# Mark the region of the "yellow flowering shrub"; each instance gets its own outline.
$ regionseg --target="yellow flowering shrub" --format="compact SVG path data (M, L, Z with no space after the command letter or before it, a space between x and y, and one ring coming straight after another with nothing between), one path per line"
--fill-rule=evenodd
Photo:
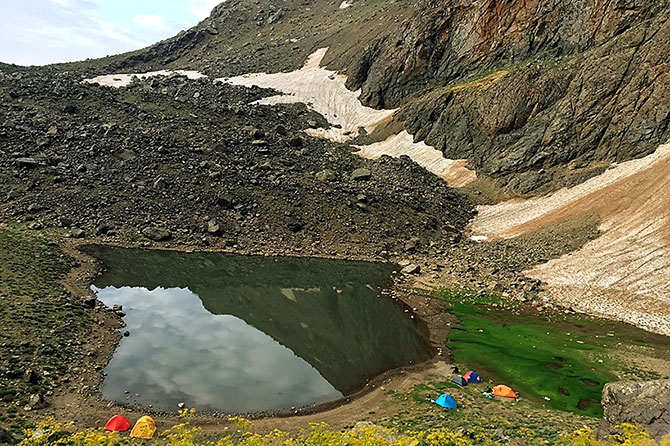
M25 430L25 437L18 446L133 446L137 445L176 446L466 446L494 444L484 438L471 438L461 433L451 431L445 428L439 428L407 433L400 433L395 430L368 423L359 423L354 428L341 431L335 430L325 423L312 423L308 429L303 429L294 435L276 429L267 434L256 433L253 423L246 419L238 417L228 419L233 425L230 433L217 440L200 440L201 429L191 425L189 419L195 412L191 409L185 409L181 414L186 422L176 425L150 440L134 439L123 433L108 432L103 429L89 429L78 432L70 432L60 424L50 420L38 423L35 429ZM596 440L593 430L584 428L562 437L557 444L564 446L659 446L641 427L628 424L617 425L614 433L601 441ZM535 436L531 430L523 429L518 433L527 439L531 439ZM670 446L670 434L661 441L660 446Z
M476 444L462 434L450 431L445 428L426 431L417 432L416 436L419 441L419 446L470 446Z

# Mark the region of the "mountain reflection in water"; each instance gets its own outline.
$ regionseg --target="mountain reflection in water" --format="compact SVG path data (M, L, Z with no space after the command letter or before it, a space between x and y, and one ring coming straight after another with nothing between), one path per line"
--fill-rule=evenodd
M390 276L393 266L363 262L348 262L318 259L249 257L210 253L185 253L88 246L85 251L103 260L108 270L96 280L94 289L107 305L122 304L127 315L124 319L132 336L123 339L107 369L102 391L106 399L175 411L178 402L203 410L233 412L273 411L329 401L361 389L368 379L388 369L428 359L432 352L411 318L389 299L379 298L379 288Z

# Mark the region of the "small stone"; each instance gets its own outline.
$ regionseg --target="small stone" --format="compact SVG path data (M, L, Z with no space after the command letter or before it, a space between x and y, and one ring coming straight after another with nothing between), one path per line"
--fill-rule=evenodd
M418 274L420 271L420 266L415 264L409 264L401 270L401 273L409 275L410 274Z
M329 169L325 169L315 174L315 178L320 181L324 182L333 181L335 178L335 172Z
M220 226L216 220L212 219L208 221L207 227L207 231L209 234L216 235L220 234Z
M351 179L355 181L365 181L370 180L371 176L371 171L365 168L358 168L351 173Z
M298 217L294 216L288 216L286 217L285 218L285 222L288 228L293 232L298 232L303 229L304 225L304 224Z
M42 163L38 162L35 158L31 158L25 157L23 158L17 158L16 160L16 164L20 167L33 168L37 167Z
M171 239L171 233L167 230L155 227L146 227L141 231L143 235L151 240L156 241L163 241Z
M222 193L224 194L220 194L217 198L217 204L223 208L225 209L229 209L233 208L234 204L235 204L233 199L232 196L226 193Z
M289 141L289 145L293 147L302 147L304 143L303 138L299 136L293 136Z
M74 228L71 228L69 236L72 238L84 238L85 236L85 232L83 229L76 227L72 227Z

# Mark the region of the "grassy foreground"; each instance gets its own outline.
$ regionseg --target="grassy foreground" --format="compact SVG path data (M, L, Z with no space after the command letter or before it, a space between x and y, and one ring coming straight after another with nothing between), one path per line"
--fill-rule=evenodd
M75 433L71 433L54 423L41 423L36 430L26 431L26 438L18 444L24 446L68 445L79 446L153 445L180 446L291 446L383 446L387 445L410 446L450 446L495 445L501 442L489 440L469 438L465 435L442 428L423 431L402 433L369 423L359 423L352 429L341 431L332 430L325 423L317 423L295 435L276 430L264 435L255 433L253 423L240 417L229 420L235 423L230 433L217 439L202 438L199 428L191 426L188 420L149 440L130 438L127 433L122 434L91 429ZM621 424L617 432L600 441L596 440L591 429L581 429L571 434L562 436L555 444L567 446L629 445L648 446L657 445L670 446L670 434L659 443L655 442L644 431L632 425Z

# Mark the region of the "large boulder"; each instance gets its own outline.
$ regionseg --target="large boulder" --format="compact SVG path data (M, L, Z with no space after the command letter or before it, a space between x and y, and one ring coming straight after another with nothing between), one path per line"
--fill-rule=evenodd
M642 426L657 440L670 433L670 379L642 382L636 382L626 381L609 383L604 386L602 397L602 403L604 410L604 416L596 435L601 438L611 433L615 425L623 423L629 423Z

